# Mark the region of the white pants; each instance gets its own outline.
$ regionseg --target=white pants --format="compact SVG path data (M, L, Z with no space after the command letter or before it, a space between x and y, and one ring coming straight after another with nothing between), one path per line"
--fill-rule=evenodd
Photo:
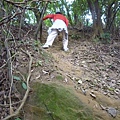
M56 38L58 34L58 30L56 29L52 29L47 38L47 40L45 44L45 45L52 46L53 43L55 38ZM63 42L62 40L63 44L63 48L65 51L68 50L68 35L69 34L65 33L64 29L62 32L61 30L63 37Z

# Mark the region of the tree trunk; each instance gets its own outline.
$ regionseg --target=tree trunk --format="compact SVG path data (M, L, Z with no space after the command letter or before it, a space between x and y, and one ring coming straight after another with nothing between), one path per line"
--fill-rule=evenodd
M41 8L39 12L37 4L36 2L33 2L32 5L33 8L36 8L36 9L31 10L34 12L36 19L38 25L40 18L40 12L41 12L43 7L42 7L43 5L44 7L43 2L39 4L41 5L39 7ZM37 8L36 7L37 5Z
M38 33L40 30L40 37L42 36L42 27L41 29L42 25L42 21L44 20L42 20L45 12L48 4L50 2L45 2L45 3L41 12L41 14L39 22L37 29L35 33L35 38L37 41L38 37ZM41 42L41 38L40 38L40 42Z
M114 0L108 7L109 8L105 8L107 9L107 13L106 18L107 20L106 25L106 29L108 32L109 28L110 22L112 20L110 20L112 16L112 10L111 10L113 3L114 5Z
M96 0L95 3L95 7L96 17L96 21L97 33L99 36L102 32L103 34L103 30L101 16L101 10L100 9L98 0Z
M65 1L63 0L62 1L62 2L66 9L68 18L71 25L73 25L71 16L69 12L69 7Z
M92 15L93 22L94 36L97 37L95 36L100 36L101 33L103 33L102 25L101 14L100 15L101 11L99 5L99 4L98 0L95 0L94 2L91 0L87 0L88 5L91 13Z
M109 5L108 6L106 9L107 12L106 17L107 21L106 19L107 22L106 23L106 29L107 31L111 31L112 29L113 24L117 13L119 9L118 1L114 1Z

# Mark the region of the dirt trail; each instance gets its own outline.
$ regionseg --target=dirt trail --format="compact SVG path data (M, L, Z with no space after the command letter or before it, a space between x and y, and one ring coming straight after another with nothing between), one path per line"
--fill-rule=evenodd
M19 48L21 48L26 51L30 51L33 58L32 69L31 83L36 82L44 83L48 84L55 83L71 89L77 97L79 97L82 102L88 106L93 110L94 116L98 116L99 120L120 120L120 42L113 41L113 43L104 45L102 44L95 44L89 41L88 39L84 38L75 31L72 31L69 38L69 47L70 51L65 53L62 49L62 42L57 40L56 40L51 48L45 50L46 52L39 50L39 41L35 41L34 39L27 39L23 41L18 41L17 45L19 46L18 51L19 51L19 55L16 55L13 68L14 68L15 81L15 85L17 85L18 90L18 94L13 95L13 100L20 100L25 91L21 85L21 81L20 78L26 78L28 71L29 62L28 56L25 55ZM4 101L10 101L4 97L4 93L9 93L9 89L5 89L10 85L7 78L5 73L7 73L6 68L3 73L1 69L1 78L2 82L1 93L3 97L1 97L1 103ZM1 112L2 117L7 115L5 113L9 113L9 109L2 108ZM4 63L5 57L4 47L1 51ZM114 119L107 111L114 113L115 117ZM45 41L48 33L44 32L44 39ZM11 48L15 45L11 43L12 44L10 48ZM51 56L47 56L48 52ZM50 59L52 55L53 59ZM108 108L113 108L112 110ZM21 92L21 96L19 95ZM15 105L15 109L17 108ZM73 36L74 38L70 37ZM30 37L31 38L34 36Z
M76 48L78 47L73 45L76 45L72 41L68 43L72 45L69 45L70 50L69 52L65 52L61 49L61 45L62 46L60 41L56 41L52 47L46 50L44 50L51 54L55 60L54 65L62 76L64 76L64 78L63 82L59 83L61 84L65 87L69 87L69 88L73 89L74 92L83 102L84 103L90 107L96 117L97 115L100 120L119 120L120 118L120 100L108 97L105 95L96 90L91 88L86 82L87 81L83 81L83 76L84 78L86 77L86 80L90 80L91 78L88 77L89 75L90 74L88 70L85 71L79 66L73 64L73 62L71 62L73 59L73 54L76 50L80 50ZM117 111L118 109L117 116L114 118L107 112L107 110L110 107L115 108ZM83 49L82 47L81 50L85 50L86 49L83 45ZM87 72L88 76L86 76L85 75L86 71ZM77 82L79 81L80 83ZM92 96L91 94L92 92ZM95 98L94 96L95 94Z

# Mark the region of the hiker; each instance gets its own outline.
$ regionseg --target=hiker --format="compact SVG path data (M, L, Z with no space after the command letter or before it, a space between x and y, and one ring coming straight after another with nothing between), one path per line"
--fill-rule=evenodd
M48 30L48 35L46 43L41 47L44 48L50 48L48 47L52 46L53 43L55 38L56 38L59 32L62 32L63 38L63 42L62 40L63 44L63 49L64 51L68 51L68 28L67 30L68 22L69 22L67 18L63 15L62 14L61 12L57 12L54 14L49 14L44 17L43 20L45 20L49 18L49 19L53 19L53 24Z

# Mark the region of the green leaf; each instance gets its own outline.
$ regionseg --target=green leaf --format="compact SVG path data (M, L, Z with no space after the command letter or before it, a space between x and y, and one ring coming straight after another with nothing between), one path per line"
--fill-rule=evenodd
M116 89L114 88L109 88L111 87L107 88L111 91L114 91Z
M42 65L42 61L39 60L38 63L41 67Z
M27 86L25 82L22 82L22 86L26 91L27 87Z
M16 80L20 81L21 79L21 78L17 76L13 76L13 79Z
M38 66L42 66L42 61L38 60L40 61L37 61L35 66L38 67Z

